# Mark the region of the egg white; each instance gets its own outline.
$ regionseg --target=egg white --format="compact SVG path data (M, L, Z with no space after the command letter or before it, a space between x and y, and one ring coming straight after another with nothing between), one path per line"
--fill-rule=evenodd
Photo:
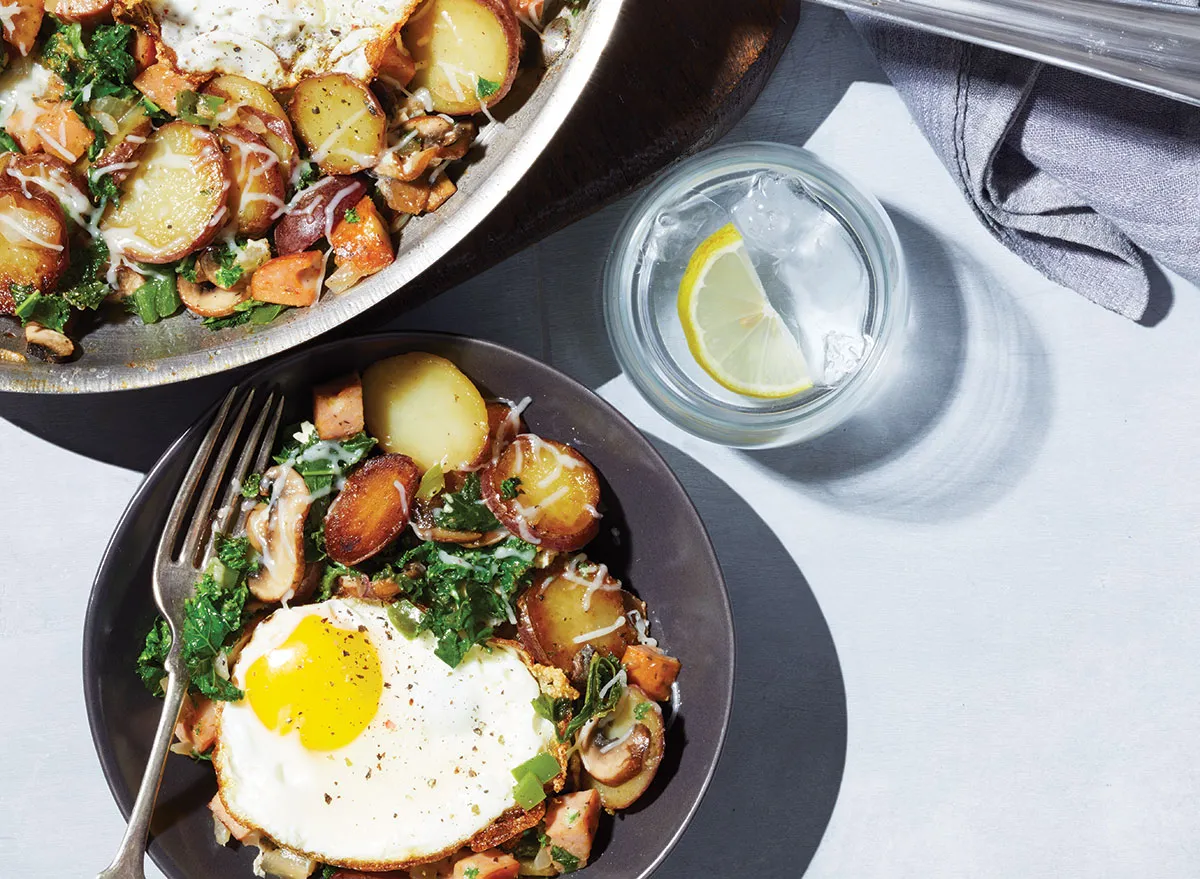
M158 22L163 42L175 53L177 67L184 72L238 74L276 89L294 86L305 75L339 71L364 80L371 80L382 50L417 6L420 0L249 0L142 0Z
M365 601L333 599L322 603L279 610L258 625L232 670L232 681L242 687L248 667L259 657L285 641L302 617L318 613L340 628L365 630L380 657L385 684L376 716L352 743L332 751L309 751L301 745L298 731L285 737L264 727L247 700L223 705L214 760L222 800L233 818L246 826L259 829L281 845L340 866L393 869L451 853L514 805L512 770L551 746L554 728L531 708L539 686L518 652L508 647L474 648L455 670L434 656L435 640L428 632L409 640L393 627L383 606Z

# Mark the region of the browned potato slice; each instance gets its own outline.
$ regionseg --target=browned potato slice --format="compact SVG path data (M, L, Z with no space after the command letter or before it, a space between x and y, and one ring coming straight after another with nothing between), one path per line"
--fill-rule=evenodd
M265 140L241 125L218 130L222 150L226 156L232 183L229 195L229 211L236 224L238 234L250 238L260 237L270 229L275 217L285 206L285 184L278 155L266 145Z
M410 507L420 483L420 472L411 458L398 454L390 454L368 460L352 473L330 507L324 521L326 550L331 559L347 566L354 566L380 552L401 533L408 521Z
M454 364L442 357L422 352L414 352L380 360L363 373L365 421L369 432L377 438L384 451L409 455L423 472L436 464L446 471L463 469L476 460L487 442L488 432L486 405L477 388Z
M345 74L331 73L306 78L296 85L288 110L296 131L307 147L312 160L327 174L346 175L372 167L377 163L384 147L387 123L386 117L377 99L366 85Z
M290 122L284 109L268 88L243 77L235 75L222 75L213 79L204 89L205 94L223 98L225 102L218 112L218 117L227 124L245 127L263 139L279 160L281 175L286 182L290 177L298 160L298 150Z
M304 479L294 469L275 467L267 472L268 478L285 480L277 502L272 506L265 503L258 504L247 517L246 528L250 544L262 555L263 565L247 582L250 592L261 601L274 602L286 598L299 598L305 580L306 566L304 544L304 525L312 502Z
M352 177L327 177L318 181L301 195L294 205L277 223L273 235L277 251L282 255L305 251L322 238L330 236L347 211L366 195L367 190L362 181Z
M518 628L522 644L542 664L555 666L569 673L576 671L573 667L576 656L587 646L598 652L618 657L622 656L628 645L636 642L636 633L626 616L626 593L602 566L593 564L578 556L568 562L555 562L518 600Z
M133 164L135 157L143 147L152 130L152 122L142 102L138 101L117 121L118 131L109 137L103 150L96 158L93 164L96 169L109 169L104 173L111 173L117 182L121 183L137 165Z
M612 715L591 722L580 731L578 741L585 770L589 772L588 787L598 791L603 805L607 810L626 809L643 795L652 782L660 766L665 748L665 728L661 708L637 686L629 686ZM592 774L593 769L598 774L616 773L610 777L621 779L610 783L602 782Z
M6 13L3 19L3 38L23 56L28 55L32 49L41 26L45 10L43 0L8 0L4 5Z
M25 155L17 153L7 153L0 157L0 166L3 170L3 184L15 184L26 190L39 191L55 199L68 217L81 225L86 224L86 217L91 208L91 204L80 181L69 166L62 160L44 153Z
M520 24L505 0L428 0L408 21L401 36L415 63L415 73L408 86L409 92L424 88L429 89L434 111L454 115L474 114L485 106L492 106L507 94L516 75L521 48Z
M489 433L487 444L480 456L472 465L480 468L485 464L497 461L504 450L516 436L527 432L527 426L517 409L502 401L489 401L486 405Z
M597 472L580 453L569 446L531 434L523 434L512 441L496 461L485 469L481 478L484 500L497 518L515 534L544 548L565 551L579 549L592 539L598 531L600 488ZM505 499L503 487L505 481L513 478L520 479L516 497Z
M31 191L25 194L19 186L6 183L0 190L0 311L13 312L12 289L18 285L29 286L40 292L51 292L68 261L68 238L66 220L57 202L47 194Z
M101 228L117 242L127 257L140 262L162 264L175 261L205 245L215 236L227 214L227 200L231 180L217 135L202 126L176 121L159 128L147 141L137 167L123 185L120 203L108 209L101 221Z

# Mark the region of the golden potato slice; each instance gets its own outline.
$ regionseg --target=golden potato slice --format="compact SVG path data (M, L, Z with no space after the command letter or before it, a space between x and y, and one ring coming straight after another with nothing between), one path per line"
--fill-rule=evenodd
M497 459L486 468L481 477L483 497L495 516L515 534L546 549L569 551L581 548L596 535L599 525L600 484L596 471L580 453L567 445L530 434L522 434L514 439ZM505 482L514 478L518 480L515 497L505 489Z
M365 420L368 432L377 438L385 452L409 455L423 472L436 464L446 471L463 469L477 459L488 438L488 422L485 402L474 384L450 361L433 354L414 352L387 358L372 365L363 374Z
M278 157L262 138L241 125L217 130L222 150L226 157L231 179L228 206L239 235L249 238L260 238L270 229L276 216L285 206L285 183Z
M489 427L489 438L486 446L479 459L474 462L474 466L479 467L497 461L504 450L516 436L527 432L527 426L517 407L511 406L506 402L498 401L490 401L486 404Z
M575 658L588 645L596 652L621 657L629 645L636 642L636 632L626 617L626 593L619 582L609 576L606 567L589 562L581 555L567 561L560 561L551 566L518 600L518 629L521 642L540 664L556 666L576 677Z
M411 458L397 453L369 459L352 473L330 507L324 519L326 551L334 561L349 566L357 565L381 551L401 533L408 522L410 509L420 483L420 472Z
M327 174L347 175L372 167L377 163L384 147L387 124L386 117L377 99L366 85L345 74L331 73L305 78L295 88L287 109L296 131L307 147L312 160Z
M69 258L66 219L55 199L31 188L27 194L18 186L7 182L0 190L0 312L12 313L13 307L12 289L17 285L28 286L43 293L52 291Z
M7 153L0 157L0 166L3 170L3 183L19 185L23 190L40 191L55 199L68 217L81 225L85 224L91 205L82 183L67 164L62 160L44 153L25 155L17 153Z
M123 184L120 204L107 209L100 226L130 259L151 264L162 264L175 261L205 245L214 237L228 215L227 201L231 183L226 162L217 135L203 126L176 121L159 128L147 141L137 167Z
M428 88L435 111L455 115L473 114L493 105L507 94L516 75L521 48L520 24L505 0L428 0L411 17L402 31L402 40L414 60L415 72L407 87L410 92Z
M298 150L290 122L285 111L268 88L238 75L220 75L208 83L204 90L205 94L222 98L226 102L218 109L217 116L226 125L244 127L263 139L279 160L281 175L286 182L290 177L298 160Z
M628 686L613 714L580 731L579 741L581 757L586 771L590 763L599 771L618 762L634 761L637 765L635 774L617 784L606 784L593 777L587 778L587 786L600 794L601 803L607 810L627 809L646 792L659 769L665 749L666 732L661 708L637 686Z

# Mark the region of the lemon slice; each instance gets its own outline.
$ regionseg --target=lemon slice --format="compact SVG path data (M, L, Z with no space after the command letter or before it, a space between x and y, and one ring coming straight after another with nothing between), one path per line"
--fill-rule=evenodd
M748 254L744 241L734 225L728 223L704 240L693 253L680 284L677 305L689 350L704 370L723 387L754 398L777 399L798 394L813 387L808 365L797 341L769 301Z

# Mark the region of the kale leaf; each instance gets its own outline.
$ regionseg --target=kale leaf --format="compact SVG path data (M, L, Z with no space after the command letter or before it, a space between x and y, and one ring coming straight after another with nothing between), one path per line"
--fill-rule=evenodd
M102 238L85 241L81 249L73 248L70 263L63 277L59 282L59 293L70 305L78 309L96 309L112 291L104 277L109 258L108 248Z
M456 667L473 645L484 643L492 637L494 626L514 618L512 601L521 588L527 585L537 551L537 547L511 536L497 545L476 549L427 541L404 553L398 561L379 572L377 578L388 577L401 584L410 598L424 609L419 628L433 633L437 639L436 655L452 667ZM415 562L420 567L410 568L408 576L399 573Z
M14 139L8 133L5 129L0 128L0 153L9 152L20 152L19 147Z
M236 305L234 312L228 316L204 319L203 325L210 330L218 330L250 323L260 325L269 323L279 316L288 307L283 305L263 303L250 299Z
M342 477L367 456L377 441L364 431L344 440L321 440L312 424L306 422L294 431L290 440L282 446L274 458L276 463L292 466L304 479L311 494L325 496L332 492L335 481Z
M521 482L520 477L513 476L502 481L500 491L501 498L507 500L515 499L518 495Z
M446 529L467 532L487 532L501 527L500 523L481 499L481 487L480 478L477 473L471 473L467 477L463 485L457 492L444 494L442 507L434 512L433 517L436 524Z
M31 285L15 284L9 289L15 303L14 315L20 319L23 325L34 322L62 333L71 313L70 305L62 297L54 294L42 294Z
M621 663L612 656L596 653L592 657L589 667L585 693L564 732L563 739L568 740L590 719L603 716L614 710L623 692L623 688L619 683L609 686L602 699L600 693L621 671Z
M63 80L66 86L64 97L78 109L85 102L107 96L132 99L138 96L132 85L135 62L129 50L132 27L120 24L99 26L86 39L79 23L64 23L51 17L53 28L42 49L42 64L57 73Z
M137 673L147 688L156 695L160 695L162 691L161 683L165 675L164 664L172 641L167 621L159 616L147 634L144 646L136 661Z
M562 866L564 874L576 872L580 867L580 859L565 849L558 846L551 846L551 859Z

